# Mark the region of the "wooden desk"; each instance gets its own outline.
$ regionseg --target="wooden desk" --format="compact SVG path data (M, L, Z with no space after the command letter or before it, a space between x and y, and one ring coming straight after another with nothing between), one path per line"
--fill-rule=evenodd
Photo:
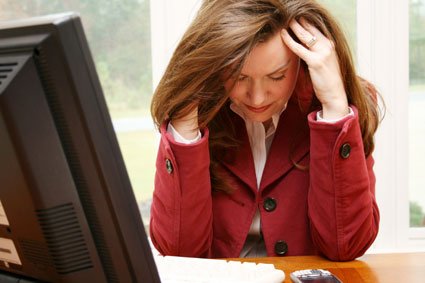
M327 269L333 273L345 283L375 282L390 283L416 282L421 283L425 282L425 253L401 253L399 254L374 254L366 255L354 261L346 262L333 262L317 256L277 257L249 259L239 259L237 260L264 263L273 263L275 267L285 272L285 282L291 282L289 274L293 271L304 269Z

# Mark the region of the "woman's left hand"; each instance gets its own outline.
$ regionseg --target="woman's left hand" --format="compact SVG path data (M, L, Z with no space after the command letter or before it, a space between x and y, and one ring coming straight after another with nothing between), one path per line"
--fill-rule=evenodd
M349 113L347 97L341 75L337 54L335 48L334 43L323 35L318 29L310 24L302 18L300 21L292 20L289 25L291 29L303 44L299 44L291 37L286 29L282 30L281 35L284 43L298 56L305 61L308 67L312 83L315 93L322 106L323 114L323 118L328 119L336 119L344 116Z

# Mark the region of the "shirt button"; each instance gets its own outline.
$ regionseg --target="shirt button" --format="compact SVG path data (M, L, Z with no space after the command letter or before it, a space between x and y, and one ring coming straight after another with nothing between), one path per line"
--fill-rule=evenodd
M271 212L274 211L277 205L276 200L272 198L269 197L265 199L263 203L263 207L267 212Z
M340 148L340 155L343 159L347 159L350 155L351 149L351 147L349 143L344 143Z
M167 171L170 175L173 171L173 167L171 161L168 159L165 160L166 168Z
M276 254L280 256L282 256L286 254L288 250L288 246L286 242L282 240L280 240L276 242L274 248Z

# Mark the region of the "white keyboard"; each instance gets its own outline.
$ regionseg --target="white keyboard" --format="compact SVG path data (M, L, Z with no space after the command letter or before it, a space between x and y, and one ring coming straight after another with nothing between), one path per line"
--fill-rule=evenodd
M236 261L231 261L212 259L208 259L166 256L154 256L155 260L162 283L186 283L190 282L203 283L255 283L283 283L285 276L284 272L275 268L273 264L259 264L247 262L243 263Z

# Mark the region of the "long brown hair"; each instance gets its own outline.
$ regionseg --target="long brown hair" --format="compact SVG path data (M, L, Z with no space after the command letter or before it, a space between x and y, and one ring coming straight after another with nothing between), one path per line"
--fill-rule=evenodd
M179 119L186 116L198 105L198 122L201 129L207 127L214 127L214 136L210 136L210 149L229 146L235 139L228 135L229 127L228 123L224 123L225 117L216 114L224 109L229 99L224 87L224 82L229 75L239 73L247 56L257 43L265 41L283 28L288 28L290 20L303 18L316 27L329 39L334 43L338 57L341 73L349 103L357 106L365 153L366 157L373 151L374 145L373 137L379 122L379 114L377 108L377 94L373 85L357 76L348 43L343 33L329 12L313 0L204 0L200 9L178 45L154 94L151 106L152 117L158 127L167 120ZM221 182L215 166L218 161L215 156L211 155L211 172L212 184L214 188L226 187L226 184Z

